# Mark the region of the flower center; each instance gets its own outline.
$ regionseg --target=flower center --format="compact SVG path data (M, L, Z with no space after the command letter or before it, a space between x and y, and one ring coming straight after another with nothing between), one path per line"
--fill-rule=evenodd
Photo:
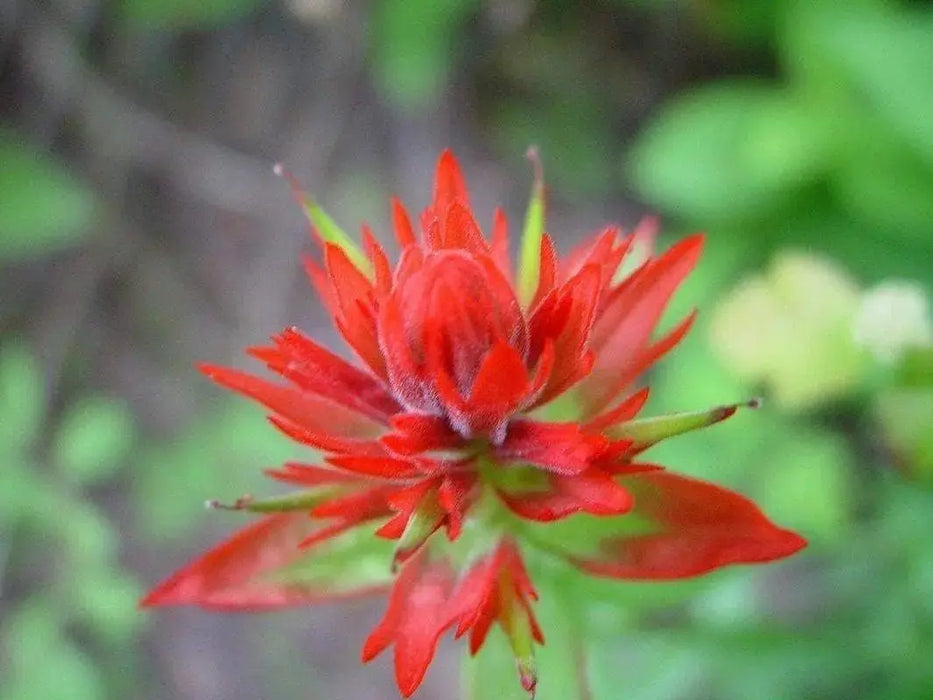
M509 282L488 257L471 255L461 250L440 250L428 254L419 268L398 283L396 295L406 342L418 377L400 377L406 391L397 391L411 409L447 416L452 427L466 437L472 437L472 431L462 432L460 423L452 413L450 395L446 388L450 384L464 405L470 402L478 374L488 354L498 345L509 345L523 363L528 357L528 333L525 318ZM412 382L422 385L420 390L411 392Z

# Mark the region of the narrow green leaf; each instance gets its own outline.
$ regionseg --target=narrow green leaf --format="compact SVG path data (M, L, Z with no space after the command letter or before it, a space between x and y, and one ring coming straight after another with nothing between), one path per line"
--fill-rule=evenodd
M540 81L541 91L533 103L529 103L527 95L505 94L492 106L495 116L491 136L495 140L499 153L510 154L514 152L515 144L534 143L548 158L548 162L560 165L548 173L548 184L568 197L600 200L610 197L615 187L617 147L602 95L597 95L579 80L581 67L573 51L555 36L548 40L513 46L515 60L524 65L522 71L530 81ZM534 119L529 119L529 110L535 114Z
M261 409L231 397L222 401L215 411L202 417L171 438L145 447L132 461L135 472L131 484L137 522L146 536L155 541L164 541L180 537L205 516L195 505L208 498L233 499L263 483L258 467L293 460L313 460L315 453L289 440L263 420Z
M497 624L490 632L482 647L474 658L464 652L461 664L461 676L463 688L463 695L466 700L485 700L492 696L502 700L529 700L529 696L521 687L517 668L506 637Z
M224 504L216 500L210 500L206 502L206 506L211 509L231 510L264 513L285 512L297 510L309 510L332 498L340 488L325 487L300 491L261 499L256 499L251 496L243 496L231 504Z
M533 147L528 150L527 156L532 163L534 171L534 179L531 196L526 214L521 242L519 265L517 273L519 300L524 305L530 304L539 281L541 240L544 232L545 220L545 191L543 169L537 150Z
M586 700L590 695L586 666L582 615L584 602L574 596L573 588L555 586L553 578L536 575L535 578L540 598L533 608L543 631L545 644L535 648L538 671L538 682L534 700Z
M403 532L397 543L393 560L393 567L397 567L415 553L440 526L446 514L441 505L436 490L425 495L409 519Z
M754 399L744 403L727 405L703 411L687 412L633 420L621 424L610 431L610 435L616 439L629 439L633 441L633 449L642 450L669 437L706 427L729 418L741 407L758 408L759 402Z
M395 542L375 536L373 527L361 526L336 537L307 548L306 555L298 558L286 566L270 573L267 578L272 581L307 587L336 595L389 584L395 578L390 570Z
M308 220L322 240L337 246L342 249L357 268L366 275L372 275L371 263L357 244L324 210L312 197L303 190L300 184L281 164L276 164L274 170L276 174L286 179L292 189L294 195L299 201Z

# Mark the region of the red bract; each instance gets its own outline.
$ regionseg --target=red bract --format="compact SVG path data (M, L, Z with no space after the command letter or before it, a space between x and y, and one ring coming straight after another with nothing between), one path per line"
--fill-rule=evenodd
M143 605L191 605L228 610L279 607L390 589L388 610L363 647L364 661L393 645L398 686L406 697L420 685L441 634L469 635L469 650L476 654L492 625L498 623L510 641L525 689L535 691L533 645L545 641L532 610L537 595L522 557L534 557L540 527L568 518L595 517L637 523L638 530L613 529L602 543L552 542L545 547L585 574L625 579L667 579L693 576L728 564L764 562L787 556L805 546L800 536L775 526L748 499L711 484L671 474L637 456L660 439L721 421L735 413L737 406L639 420L649 392L633 388L640 375L681 340L693 321L693 313L658 338L655 330L671 296L697 263L704 239L696 234L619 275L637 237L609 227L562 262L533 212L543 210L543 184L538 180L522 243L522 265L513 277L508 257L505 216L497 210L489 239L474 219L462 173L451 152L440 156L432 201L420 216L420 237L401 203L393 199L392 217L401 255L394 265L366 227L361 251L313 202L301 195L323 254L304 263L312 283L359 363L351 363L291 327L249 352L285 381L274 382L225 367L202 365L209 378L266 406L277 429L321 454L317 464L288 464L268 475L299 490L266 500L241 499L230 508L268 514L172 576L145 597ZM382 557L376 577L344 567Z

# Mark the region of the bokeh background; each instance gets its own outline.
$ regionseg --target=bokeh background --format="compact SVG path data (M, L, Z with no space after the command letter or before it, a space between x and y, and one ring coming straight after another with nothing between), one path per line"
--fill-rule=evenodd
M773 518L812 540L806 553L772 567L724 571L694 583L596 585L568 577L567 591L590 604L584 626L593 699L662 700L816 698L933 699L933 352L927 299L933 280L933 9L929 3L888 0L585 0L382 0L3 0L0 7L0 695L5 700L94 700L99 698L387 700L396 697L387 655L366 668L357 661L364 632L380 617L383 601L260 616L220 616L189 610L140 613L135 606L141 592L242 521L238 515L203 511L203 500L266 492L258 470L295 454L253 407L210 386L191 366L200 358L243 365L240 349L291 323L335 340L302 276L297 255L309 247L303 217L271 165L281 159L346 228L367 220L386 237L390 193L417 210L427 202L431 170L439 149L451 145L463 161L481 217L499 203L519 222L531 181L524 148L539 145L550 189L549 229L563 250L607 221L631 226L648 211L663 216L662 245L690 229L709 232L709 252L675 303L675 313L700 305L700 326L654 375L650 411L695 409L762 394L767 407L654 449L657 461L753 495ZM511 697L514 672L481 661L466 669L465 699ZM445 643L418 698L459 698L459 645ZM542 681L541 698L565 698Z

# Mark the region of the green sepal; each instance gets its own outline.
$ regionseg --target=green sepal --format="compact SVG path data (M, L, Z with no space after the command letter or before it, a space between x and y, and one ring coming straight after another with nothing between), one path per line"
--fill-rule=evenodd
M354 265L363 273L368 276L372 276L372 267L369 260L360 248L354 241L324 210L312 197L303 190L295 178L280 164L276 164L274 170L276 174L285 178L293 190L294 196L298 199L307 218L319 237L325 242L333 244L342 249Z
M530 613L520 602L514 590L515 583L510 576L499 576L499 593L503 616L500 621L507 637L514 656L521 686L534 697L538 677L534 651L534 641Z
M462 696L467 700L485 700L490 697L490 690L494 689L495 697L499 700L528 700L529 695L522 687L517 677L514 658L505 632L496 624L490 631L483 645L476 655L472 656L465 650L461 657L461 676ZM549 683L551 678L546 678L545 683Z
M402 534L397 543L392 563L393 571L415 553L440 526L443 521L445 513L438 499L437 492L433 489L424 496L410 517Z
M636 419L622 423L608 431L608 435L615 439L628 439L632 441L631 451L639 452L667 438L709 426L729 418L741 407L756 408L761 404L756 398L745 403L726 405L703 411L677 413L664 416Z
M517 276L517 286L520 302L526 306L532 301L538 284L540 271L540 252L545 223L545 191L542 165L536 149L532 147L528 151L527 156L534 166L534 180L530 199L525 217L520 249Z
M215 509L267 513L286 512L300 510L310 510L335 496L341 490L338 488L328 487L311 489L260 499L256 499L249 495L245 495L231 504L224 504L215 500L210 500L205 503L206 508Z
M338 596L349 595L392 584L394 578L389 565L391 559L393 543L374 535L371 527L363 525L333 538L317 543L307 549L306 553L283 567L262 576L270 582L306 587L320 592L325 596Z

